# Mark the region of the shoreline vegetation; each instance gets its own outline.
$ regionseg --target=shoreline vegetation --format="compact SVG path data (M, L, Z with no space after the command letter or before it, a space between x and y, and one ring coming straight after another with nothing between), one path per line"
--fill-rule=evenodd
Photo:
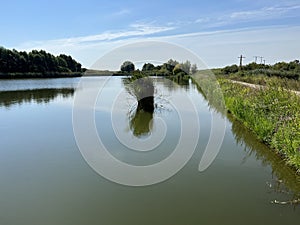
M287 164L295 169L299 174L300 170L300 97L294 93L279 86L275 83L273 84L269 84L263 88L257 89L252 88L239 83L234 83L227 79L221 78L219 81L224 98L226 107L229 114L231 114L245 126L255 134L259 140L268 146L282 157Z
M222 69L217 69L213 70L219 82L224 99L227 111L256 135L259 140L268 146L280 156L284 160L286 164L295 169L298 174L300 173L300 97L295 91L300 91L300 62L296 60L288 63L284 62L277 63L273 65L267 65L252 63L241 68L236 65L229 66ZM241 81L249 84L262 85L258 88L256 88L233 81Z

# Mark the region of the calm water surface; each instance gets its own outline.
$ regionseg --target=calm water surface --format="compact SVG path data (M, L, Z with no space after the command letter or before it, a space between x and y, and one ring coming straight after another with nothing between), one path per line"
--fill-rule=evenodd
M176 94L188 95L195 103L199 115L200 129L199 142L192 158L183 169L167 181L147 187L128 187L111 182L100 176L86 163L77 147L73 132L72 121L72 109L74 96L90 90L82 85L77 88L80 78L68 79L0 80L0 176L1 180L0 191L0 225L63 225L124 224L128 225L189 224L297 224L300 219L300 206L273 204L274 200L284 202L299 198L300 192L300 180L291 169L287 168L281 160L230 116L226 118L227 127L225 137L219 154L210 167L203 172L198 172L198 165L207 143L210 132L210 123L212 108L192 83L180 86L162 79L155 79L155 109L153 113L136 112L136 100L127 93L122 78L112 78L108 81L95 106L95 119L99 135L113 156L123 161L136 165L148 165L158 162L171 154L180 136L180 116L169 101ZM165 139L155 150L148 152L133 151L122 145L115 135L111 122L111 116L118 122L118 128L127 139L146 139L155 133L155 118L162 118L168 128ZM82 78L94 88L106 81L105 77ZM111 114L112 101L122 90L125 94L121 95L120 103Z

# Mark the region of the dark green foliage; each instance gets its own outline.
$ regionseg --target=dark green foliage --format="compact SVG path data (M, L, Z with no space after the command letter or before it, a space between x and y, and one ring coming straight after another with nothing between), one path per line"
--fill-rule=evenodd
M172 70L176 67L173 65L168 63L164 63L161 67L161 70L164 71L171 73L174 71Z
M248 64L244 66L243 65L243 70L249 71L252 70L265 69L269 69L270 67L269 65L259 64L258 64L254 62L249 64Z
M149 63L145 63L143 66L142 71L152 71L155 67L153 64Z
M157 71L161 69L161 65L159 65L155 67L155 71L156 69Z
M120 68L122 72L124 72L129 73L134 71L135 69L135 67L133 63L129 61L125 61L121 66L121 68Z
M177 62L176 60L171 59L166 63L164 63L161 65L154 66L153 64L149 63L145 63L142 68L142 71L136 70L135 71L135 67L133 63L129 61L125 61L121 66L121 71L119 72L123 75L129 73L135 77L138 76L144 77L145 76L162 76L169 77L176 76L181 75L179 76L184 76L189 74L191 70L191 65L190 61L187 60L186 62L182 63ZM195 63L193 66L193 72L197 71L197 66Z
M233 73L235 73L239 71L239 70L238 66L234 64L235 65L227 66L226 67L222 69L222 72L226 75Z
M25 73L30 74L38 73L39 74L64 73L81 73L82 71L81 64L75 61L71 56L63 55L55 56L42 50L38 51L34 50L28 53L23 51L18 52L16 49L11 50L0 47L0 73L3 73L4 75L11 74Z

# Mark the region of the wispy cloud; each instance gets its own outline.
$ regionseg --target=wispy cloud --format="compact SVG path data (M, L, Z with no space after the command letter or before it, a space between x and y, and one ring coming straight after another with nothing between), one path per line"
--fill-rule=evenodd
M299 17L300 13L300 4L292 4L290 5L277 5L260 8L255 10L241 11L237 11L226 14L220 15L216 15L209 17L205 17L199 18L194 21L194 24L200 24L204 28L209 28L220 27L232 24L237 24L245 22L251 22L268 20L273 19L280 19L290 17Z
M209 17L205 17L203 18L199 18L194 21L196 23L206 23L210 21L211 19Z
M126 8L125 8L123 9L122 9L116 12L111 14L112 17L118 17L130 14L131 12L132 11Z
M294 11L300 9L300 5L293 5L289 6L279 6L265 7L257 10L245 11L233 12L230 16L231 19L254 20L270 18L274 18L279 17L284 15L288 15L291 11Z
M141 37L160 33L174 29L176 27L170 26L159 26L152 23L134 23L129 26L129 29L121 31L110 31L104 32L100 34L84 36L71 38L66 38L53 40L39 41L33 41L22 44L21 48L39 48L45 46L59 46L63 47L70 46L78 46L82 44L85 44L111 41L121 39L126 39L136 37Z

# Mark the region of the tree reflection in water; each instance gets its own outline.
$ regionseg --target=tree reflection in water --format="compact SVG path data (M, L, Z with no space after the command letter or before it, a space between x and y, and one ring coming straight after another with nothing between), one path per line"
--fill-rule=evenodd
M46 104L54 100L55 98L59 97L66 98L71 97L75 94L75 89L73 88L51 88L47 89L38 89L28 90L6 91L0 91L0 107L3 106L7 108L9 108L14 105L18 104L19 105L26 103L34 102L38 104L46 103L44 104Z
M135 112L131 117L130 115L130 128L132 131L134 135L134 136L139 137L148 135L151 131L153 127L152 118L153 120L153 113L142 110L144 109L139 109L137 108Z

